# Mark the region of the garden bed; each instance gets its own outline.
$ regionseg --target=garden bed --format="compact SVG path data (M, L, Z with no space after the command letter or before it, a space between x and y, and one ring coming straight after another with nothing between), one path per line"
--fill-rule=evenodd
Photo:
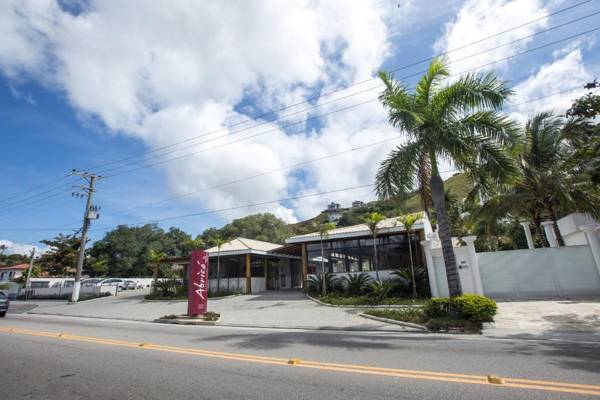
M349 296L339 295L315 296L307 295L310 299L322 305L338 307L359 308L395 308L420 307L425 303L426 299L418 299L394 297L388 297L381 300L375 298L371 298L367 296Z
M205 325L214 326L220 321L221 317L219 313L213 312L208 312L202 315L195 317L191 317L187 315L180 315L170 314L154 320L154 322L161 323L173 324L190 325Z

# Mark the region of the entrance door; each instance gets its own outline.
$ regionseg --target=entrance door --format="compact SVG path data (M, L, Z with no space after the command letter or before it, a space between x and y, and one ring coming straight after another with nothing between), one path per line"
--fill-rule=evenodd
M270 290L279 289L279 263L274 260L268 260L267 263L266 289Z

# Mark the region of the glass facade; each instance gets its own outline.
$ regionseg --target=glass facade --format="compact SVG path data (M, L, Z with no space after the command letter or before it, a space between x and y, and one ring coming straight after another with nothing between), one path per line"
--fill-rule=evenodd
M323 260L326 272L335 273L370 271L374 270L374 247L372 238L323 241L323 259L321 255L321 243L307 243L308 269L308 274L321 273ZM405 232L393 235L378 237L376 242L378 266L378 270L389 270L409 266L410 262L408 236ZM411 239L411 244L415 266L423 264L423 257L418 235L413 233Z

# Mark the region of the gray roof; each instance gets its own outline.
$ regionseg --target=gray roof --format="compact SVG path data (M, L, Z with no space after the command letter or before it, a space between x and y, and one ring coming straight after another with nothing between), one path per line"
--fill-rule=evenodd
M226 255L256 254L265 254L274 249L281 247L281 245L273 243L239 237L225 243L220 247L220 251L216 246L206 250L210 256L216 256L218 252L221 256Z
M333 239L369 236L371 234L367 224L359 224L351 226L333 229L328 232L328 238L329 240ZM401 232L405 231L404 226L398 221L398 217L384 219L378 224L379 230L379 234L384 234L388 233ZM307 234L294 236L286 240L286 243L299 243L316 241L320 239L320 234L317 232ZM427 231L431 230L430 223L424 213L423 218L417 221L413 226L414 231L423 229Z

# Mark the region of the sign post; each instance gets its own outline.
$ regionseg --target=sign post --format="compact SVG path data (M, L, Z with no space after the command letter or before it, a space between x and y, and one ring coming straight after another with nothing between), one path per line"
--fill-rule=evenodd
M209 268L209 254L204 251L193 251L191 255L191 259L189 271L188 290L188 317L196 317L207 312L207 306L209 282L208 276Z

